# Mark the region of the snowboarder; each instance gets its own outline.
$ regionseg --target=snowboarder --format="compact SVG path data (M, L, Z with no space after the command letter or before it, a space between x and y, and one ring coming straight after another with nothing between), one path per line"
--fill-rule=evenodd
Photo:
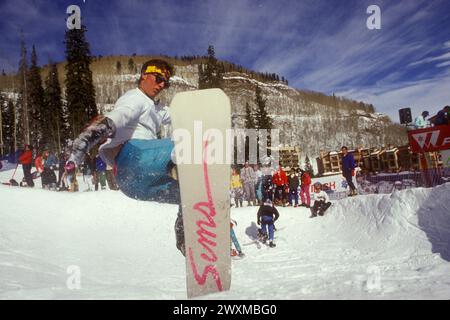
M357 194L356 188L353 182L353 178L355 175L355 168L356 166L354 158L352 154L348 153L348 149L345 145L341 149L343 155L342 160L342 173L348 184L350 188L350 191L349 196L356 196Z
M329 200L327 193L322 190L322 186L320 182L316 182L314 185L314 193L312 194L313 202L314 200L313 206L309 209L311 210L311 214L310 218L316 217L318 215L323 216L326 210L331 206L331 202Z
M79 136L74 142L69 160L77 165L81 164L85 153L100 143L99 153L106 164L116 168L116 179L119 189L130 197L142 200L154 200L175 203L180 203L180 199L178 182L169 175L173 168L171 156L174 145L170 139L158 139L158 134L162 126L170 124L171 120L168 107L160 104L156 97L160 92L169 86L169 80L173 73L173 67L165 61L160 59L153 59L144 63L141 70L137 88L128 91L118 99L113 110L105 115L96 117ZM180 204L175 226L176 240L176 247L185 255L184 229ZM142 161L136 162L136 157Z
M264 244L267 238L269 239L269 247L275 247L275 244L273 243L274 235L274 223L279 217L279 213L277 209L273 205L271 200L267 199L264 203L259 209L257 213L257 224L261 226L261 231Z

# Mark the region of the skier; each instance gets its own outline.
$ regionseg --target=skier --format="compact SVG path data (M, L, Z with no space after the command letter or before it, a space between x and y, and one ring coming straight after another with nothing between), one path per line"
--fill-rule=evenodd
M230 184L231 190L231 197L235 199L234 200L236 208L238 208L240 203L241 208L243 205L243 190L242 185L241 178L239 174L235 168L232 168L231 181L231 186Z
M255 173L252 167L249 166L249 162L247 160L244 165L244 168L241 169L241 173L240 174L243 184L244 192L246 199L248 203L247 206L255 205L256 207L256 200L255 189L256 177Z
M290 174L288 178L289 190L289 205L292 206L293 204L293 200L295 200L295 203L294 207L298 207L298 188L300 183L298 173L297 175L294 169L293 169Z
M270 247L275 247L275 244L273 243L274 233L274 223L279 217L279 213L273 205L271 200L267 199L264 203L259 209L257 213L257 224L261 226L261 232L263 240L262 240L264 244L268 238Z
M331 206L331 202L329 200L327 193L322 190L322 186L320 182L316 182L314 185L314 193L312 194L313 202L314 200L313 206L309 209L311 210L311 214L310 218L316 217L318 215L323 216L326 210Z
M301 177L301 189L300 193L301 197L301 202L302 202L301 206L306 206L304 207L310 208L310 201L311 203L310 194L311 178L308 172L307 172L302 169L300 169Z
M116 179L119 189L130 197L142 200L156 200L180 204L180 200L178 181L168 175L173 167L171 156L174 145L170 139L158 139L158 134L162 126L170 124L171 120L168 107L160 105L156 97L160 92L169 86L169 80L173 73L173 67L165 61L160 59L153 59L144 63L141 70L137 88L128 91L118 99L113 110L105 115L96 117L79 136L74 142L69 161L80 165L85 154L96 145L100 144L99 153L106 164L116 168ZM180 205L175 225L176 241L176 246L185 256L184 229Z
M235 250L231 249L231 256L235 256L244 257L245 255L242 251L242 250L235 234L234 229L233 229L236 224L237 227L237 223L236 221L231 219L230 224L230 236L233 246L234 244Z
M349 196L356 196L357 194L356 188L353 182L353 176L355 176L355 168L356 166L354 158L352 154L348 153L348 149L345 145L341 149L343 155L342 160L342 173L348 184L350 188L350 191Z
M20 154L19 161L22 165L24 176L24 178L28 187L34 187L34 182L31 174L32 160L33 156L32 151L32 146L26 143L24 151L21 155Z

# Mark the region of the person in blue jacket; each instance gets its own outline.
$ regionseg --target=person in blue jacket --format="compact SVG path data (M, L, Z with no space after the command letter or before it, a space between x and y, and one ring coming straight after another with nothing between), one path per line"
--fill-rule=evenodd
M263 205L261 205L257 213L257 224L261 226L261 237L264 244L268 238L270 247L275 247L275 244L273 243L275 227L274 229L274 222L279 219L279 214L278 210L274 207L272 202L270 199L266 199Z
M101 186L101 190L107 189L106 188L106 168L107 168L106 164L98 154L95 159L95 191L98 191L98 188L99 182Z
M355 170L356 166L354 158L352 154L348 153L348 149L345 145L341 148L342 156L343 154L342 161L342 173L347 182L348 186L350 187L350 191L349 196L353 196L357 195L356 187L355 186L353 182L353 177L355 174Z

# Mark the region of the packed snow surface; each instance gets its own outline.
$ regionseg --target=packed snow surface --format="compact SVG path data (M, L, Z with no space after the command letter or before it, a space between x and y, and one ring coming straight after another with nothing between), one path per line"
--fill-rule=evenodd
M244 259L233 261L231 291L202 297L213 299L450 299L450 183L430 189L419 188L400 191L385 195L369 195L350 198L335 202L324 217L309 219L309 210L305 208L279 208L280 218L276 224L278 230L275 235L276 248L258 247L251 239L257 232L256 217L257 207L231 208L231 217L237 221L236 233L246 255ZM0 185L0 299L186 299L185 258L175 248L174 222L178 206L130 199L118 191L83 192L85 186L80 176L80 193L42 191L38 178L35 189ZM13 169L0 171L0 182L7 182L13 174ZM22 173L20 165L14 179L21 181Z

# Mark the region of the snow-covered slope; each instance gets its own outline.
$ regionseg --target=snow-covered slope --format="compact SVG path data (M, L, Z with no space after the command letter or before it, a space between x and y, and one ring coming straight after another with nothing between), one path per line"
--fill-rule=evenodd
M230 291L205 297L219 299L326 299L443 298L450 299L450 183L431 189L411 189L387 195L360 196L335 202L326 216L310 219L307 208L281 208L275 240L277 247L273 249L264 246L259 249L249 238L257 231L255 207L232 209L232 218L238 221L236 232L246 255L245 259L233 261L232 287ZM0 185L0 298L91 299L95 298L168 299L182 299L186 298L184 257L176 250L173 226L178 206L131 200L118 191L108 191L71 193L46 191L38 188L30 189ZM72 265L81 271L81 290L69 290L66 283L73 273ZM0 172L0 182L9 181L13 170ZM21 180L20 166L15 180Z

